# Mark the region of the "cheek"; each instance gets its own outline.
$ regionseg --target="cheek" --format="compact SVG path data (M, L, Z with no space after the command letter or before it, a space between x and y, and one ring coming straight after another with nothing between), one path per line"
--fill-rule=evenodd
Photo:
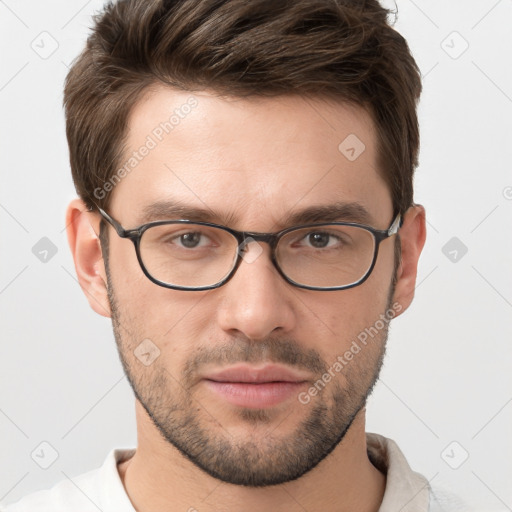
M308 337L315 341L324 359L332 358L334 354L338 354L349 348L353 340L357 339L358 335L374 324L386 310L392 277L393 261L393 255L384 255L385 257L378 261L371 275L362 285L346 290L330 292L321 292L301 298L306 310L302 316L301 331L309 333Z
M138 262L134 248L131 242L121 244L112 244L109 261L111 280L119 312L120 322L126 329L126 335L131 337L133 343L140 337L153 339L158 343L171 336L174 331L179 331L186 322L187 318L201 298L191 293L164 288L152 282L143 272Z

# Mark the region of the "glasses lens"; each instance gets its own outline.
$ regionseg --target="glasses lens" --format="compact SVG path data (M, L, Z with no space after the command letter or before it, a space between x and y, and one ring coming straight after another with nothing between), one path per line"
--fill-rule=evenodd
M300 228L289 232L281 238L276 250L276 258L283 273L298 284L314 287L325 288L352 285L364 277L372 265L375 246L375 240L371 232L363 228L330 224L305 228Z
M142 261L148 273L157 280L172 285L193 288L211 286L223 280L235 265L237 256L237 241L235 237L225 230L198 224L184 223L176 223L153 226L149 228L143 233L140 243L140 253Z

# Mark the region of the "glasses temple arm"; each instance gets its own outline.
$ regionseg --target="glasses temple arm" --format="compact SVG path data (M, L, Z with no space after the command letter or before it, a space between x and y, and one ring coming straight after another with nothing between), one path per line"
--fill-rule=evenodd
M101 208L97 206L99 212L103 218L104 219L116 230L117 234L121 237L126 237L127 235L127 231L122 227L120 223L113 218Z
M397 214L397 215L390 226L387 231L388 236L390 236L397 233L402 225L402 218L400 213Z

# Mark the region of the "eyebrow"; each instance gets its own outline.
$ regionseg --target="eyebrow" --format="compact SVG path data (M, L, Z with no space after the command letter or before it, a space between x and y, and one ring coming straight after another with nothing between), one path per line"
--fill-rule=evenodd
M344 202L340 201L332 204L322 205L314 205L298 211L289 213L283 220L283 227L291 225L295 225L326 222L336 222L340 221L347 222L353 222L372 225L373 219L368 210L361 203L355 202Z
M313 205L300 210L289 212L277 224L278 230L297 225L327 222L352 222L372 225L374 219L367 209L360 202L349 202L339 201L331 204L319 205ZM230 226L236 223L237 219L236 214L216 212L207 207L195 207L180 202L166 201L158 201L144 207L140 220L141 224L162 220L170 220L185 219L200 222L207 222Z

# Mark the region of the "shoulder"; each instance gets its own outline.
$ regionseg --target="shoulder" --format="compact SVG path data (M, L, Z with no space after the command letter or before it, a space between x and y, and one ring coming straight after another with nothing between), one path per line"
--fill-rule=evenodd
M380 512L396 510L420 512L473 512L471 508L460 498L451 492L440 486L430 484L424 475L412 470L400 448L392 439L373 433L366 433L368 455L373 465L386 475L386 488ZM403 505L403 497L407 497L408 501Z
M101 510L106 511L109 507L102 508L113 500L124 503L128 501L117 470L117 463L134 454L132 449L113 449L106 458L102 467L87 472L75 477L62 480L49 489L35 492L10 505L4 505L3 512L97 512Z
M71 480L62 480L50 489L37 491L30 494L15 503L10 505L5 508L5 512L58 512L71 510L71 509L82 512L97 511L98 509L91 500L94 500L95 494L94 489L99 469L96 469L83 474Z
M442 487L436 486L430 486L430 500L428 512L474 512L474 510L458 496Z

